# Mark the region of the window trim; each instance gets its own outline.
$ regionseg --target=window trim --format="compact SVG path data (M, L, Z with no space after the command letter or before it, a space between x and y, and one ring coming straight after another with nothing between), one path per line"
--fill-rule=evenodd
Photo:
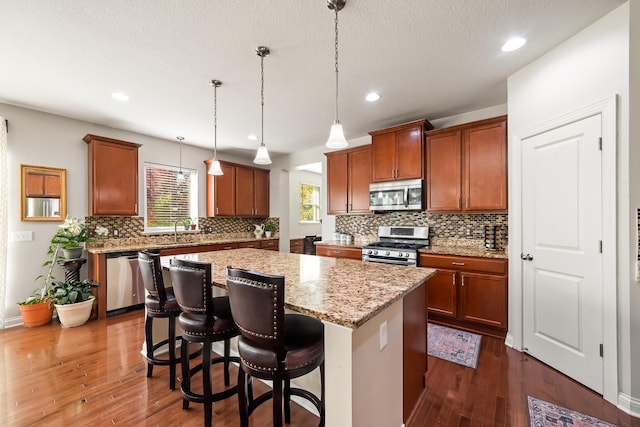
M319 184L300 182L298 188L298 224L320 224L322 219L321 196L321 185ZM317 206L318 216L318 220L303 220L299 217L301 216L302 204L300 199L301 187L304 185L317 188L318 197L318 201L317 205L312 204L312 206Z

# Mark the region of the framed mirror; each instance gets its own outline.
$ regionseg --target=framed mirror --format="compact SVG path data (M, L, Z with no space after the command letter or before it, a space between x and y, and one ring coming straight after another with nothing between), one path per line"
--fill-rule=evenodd
M63 221L66 217L66 169L27 165L21 165L21 190L20 194L21 200L21 221Z

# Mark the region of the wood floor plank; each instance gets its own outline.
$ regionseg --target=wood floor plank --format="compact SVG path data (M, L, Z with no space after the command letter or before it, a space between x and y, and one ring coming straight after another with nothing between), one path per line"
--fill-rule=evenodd
M0 331L0 405L0 427L87 425L91 427L112 426L201 426L203 421L203 405L192 403L187 411L182 410L182 400L179 389L171 392L168 387L168 366L155 366L153 378L146 378L146 365L141 353L144 336L144 312L139 310L92 322L78 328L64 329L56 323L36 328L16 327ZM528 426L526 399L528 395L586 413L623 427L640 427L640 420L633 418L604 401L602 397L527 355L507 348L501 339L483 337L477 370L432 357L428 359L427 388L415 411L410 427L453 426L463 427ZM239 423L237 412L237 400L235 396L213 405L214 427L237 427ZM293 403L291 427L317 425L318 418ZM261 405L251 417L250 427L271 427L271 402ZM222 382L222 370L215 366L213 372L214 389L219 389ZM268 389L257 380L254 384L257 394ZM201 390L201 376L193 380L194 389ZM233 366L231 374L234 379L237 371Z

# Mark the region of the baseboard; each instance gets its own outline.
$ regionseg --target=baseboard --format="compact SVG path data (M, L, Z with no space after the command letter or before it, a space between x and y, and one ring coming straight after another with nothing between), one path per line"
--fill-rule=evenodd
M505 339L505 345L513 349L514 347L514 339L512 334L508 332Z
M22 316L15 316L17 317L5 318L4 320L3 329L4 329L12 327L19 326L23 325L23 321Z
M640 399L630 396L624 393L619 393L618 400L618 408L632 416L640 419Z

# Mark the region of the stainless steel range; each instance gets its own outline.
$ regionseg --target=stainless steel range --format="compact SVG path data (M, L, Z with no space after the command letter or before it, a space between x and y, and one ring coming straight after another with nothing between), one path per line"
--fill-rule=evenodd
M378 233L379 241L362 247L362 261L367 262L373 262L411 266L416 266L418 258L417 253L419 249L429 245L429 227L393 226L381 226Z

